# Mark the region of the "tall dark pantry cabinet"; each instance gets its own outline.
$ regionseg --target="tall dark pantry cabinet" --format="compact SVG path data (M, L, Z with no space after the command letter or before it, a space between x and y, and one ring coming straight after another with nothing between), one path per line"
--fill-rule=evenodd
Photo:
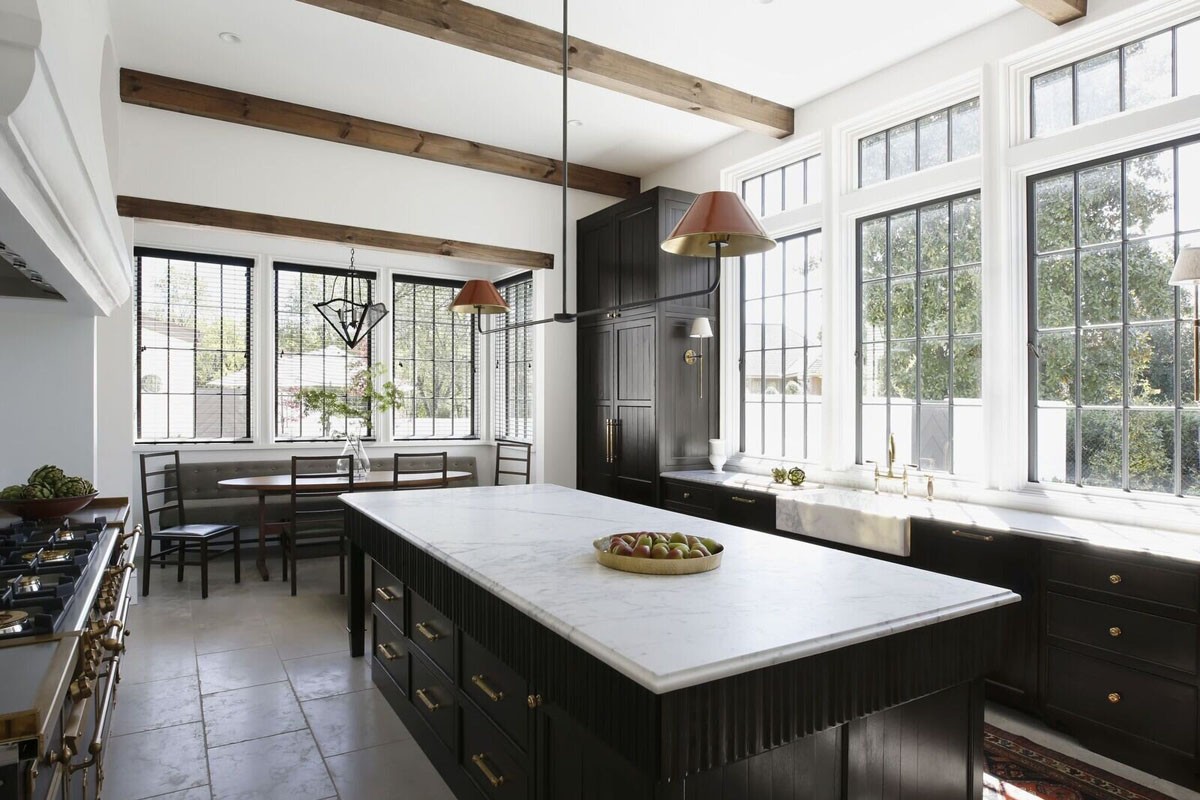
M707 467L707 440L718 435L719 337L704 341L702 396L699 366L684 363L685 350L699 350L698 340L688 338L693 319L708 316L718 334L716 293L658 306L648 304L584 319L577 331L578 488L649 505L659 505L660 471ZM659 247L687 210L696 195L660 186L577 221L577 308L581 311L603 309L707 288L714 278L714 261L667 254Z

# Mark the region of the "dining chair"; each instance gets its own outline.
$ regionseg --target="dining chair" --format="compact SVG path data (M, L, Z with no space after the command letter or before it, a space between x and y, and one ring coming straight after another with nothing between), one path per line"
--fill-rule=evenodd
M241 582L240 526L235 524L187 523L186 518L179 455L179 450L166 452L140 454L141 492L144 522L142 596L149 595L150 564L157 560L162 567L166 566L168 557L174 553L177 557L177 581L183 582L185 566L200 566L202 599L208 597L208 563L212 558L233 553L235 583ZM232 546L210 552L210 541L232 534ZM175 523L156 529L152 519L157 515L159 525L163 523L163 512L173 513ZM187 561L189 549L199 554L199 561ZM163 543L157 553L152 553L152 544L156 541Z
M341 494L354 491L353 460L329 456L291 456L290 517L279 525L283 564L282 579L290 581L290 594L295 596L297 592L297 552L302 543L315 544L337 540L339 561L339 593L346 594L345 566L347 550L343 506L338 499Z
M448 473L448 455L446 451L439 452L415 453L395 453L393 461L393 490L406 490L428 488L445 488L449 486ZM440 459L440 468L441 478L435 482L424 482L418 485L406 485L401 480L402 476L423 474L434 475L440 470L435 466L431 468L427 461L431 459Z
M496 459L495 486L506 485L501 483L501 475L508 475L522 477L525 485L530 484L531 466L531 443L507 440L496 440ZM517 465L523 465L523 469L506 469L501 467L513 466L501 462L513 462ZM507 485L518 485L515 480L505 479L510 481Z

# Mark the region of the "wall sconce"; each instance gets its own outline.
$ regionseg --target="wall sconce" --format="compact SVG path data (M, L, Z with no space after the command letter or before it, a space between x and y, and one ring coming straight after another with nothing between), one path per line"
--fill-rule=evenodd
M703 398L703 341L714 336L710 321L706 316L693 319L688 337L699 339L699 353L691 349L686 350L684 356L685 363L689 365L698 364L699 368L700 398Z

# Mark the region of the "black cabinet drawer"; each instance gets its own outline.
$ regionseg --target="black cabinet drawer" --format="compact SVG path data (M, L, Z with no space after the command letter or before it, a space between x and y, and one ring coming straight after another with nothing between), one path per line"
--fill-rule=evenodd
M692 507L698 512L712 512L716 510L716 493L711 489L693 484L670 481L666 481L664 485L664 494L666 502Z
M529 778L526 760L509 746L503 736L486 718L468 704L462 706L462 732L463 736L462 765L485 796L499 800L528 800L532 795L532 783Z
M1155 615L1130 610L1107 604L1092 602L1051 592L1048 596L1047 619L1047 634L1056 637L1194 674L1196 670L1197 640L1197 625Z
M406 625L404 611L404 588L401 581L376 562L372 561L372 599L375 609L385 617L402 632L406 630Z
M718 494L718 518L721 522L761 531L772 532L776 531L775 518L775 498L771 494L741 491L723 491Z
M530 711L527 700L529 694L527 681L471 638L463 635L461 649L461 674L458 681L464 692L522 749L527 749L529 739Z
M1147 739L1191 756L1196 749L1197 692L1195 687L1162 678L1054 647L1047 647L1046 703L1048 707L1104 725L1117 731Z
M447 676L454 675L454 627L450 620L417 594L410 592L412 626L410 638Z
M412 691L410 698L413 705L430 726L441 741L452 753L455 749L457 722L457 704L453 687L418 653L413 653L410 658L412 677Z
M379 664L393 679L403 694L409 695L409 645L399 629L378 611L373 614L373 626L372 649L374 658Z
M1164 568L1107 556L1086 555L1078 551L1054 548L1049 550L1047 558L1047 577L1052 582L1108 593L1122 597L1147 601L1195 612L1200 604L1200 577L1197 573Z

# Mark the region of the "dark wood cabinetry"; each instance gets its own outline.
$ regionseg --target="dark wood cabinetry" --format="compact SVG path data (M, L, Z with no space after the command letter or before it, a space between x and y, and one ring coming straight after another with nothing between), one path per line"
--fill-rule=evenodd
M578 471L577 484L580 489L648 504L660 503L658 474L665 469L686 469L707 464L707 440L716 428L719 346L716 338L705 344L704 395L701 399L700 370L683 362L684 351L697 345L688 336L692 320L699 316L717 317L716 296L702 296L662 305L638 305L582 320L577 333ZM665 253L659 246L686 211L695 195L660 187L578 221L578 310L589 311L633 304L709 287L713 278L713 262Z

